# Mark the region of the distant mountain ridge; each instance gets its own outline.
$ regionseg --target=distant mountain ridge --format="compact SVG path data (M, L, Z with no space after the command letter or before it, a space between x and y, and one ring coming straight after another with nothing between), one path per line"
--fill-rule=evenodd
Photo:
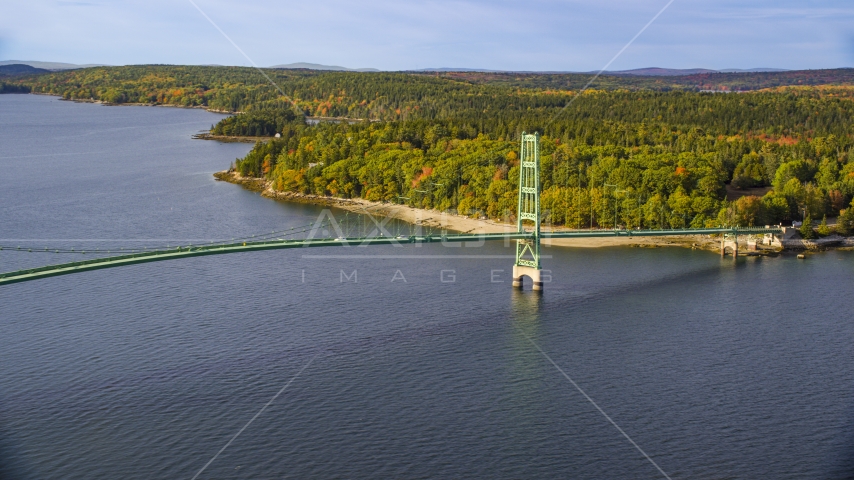
M681 76L714 73L751 73L774 72L779 72L790 71L785 69L767 68L739 69L724 69L718 70L697 68L689 69L672 69L656 67L644 68L620 71L606 71L602 73L613 75L627 75L650 76Z
M683 76L701 74L728 73L745 73L784 72L792 70L774 68L732 69L707 69L701 68L679 69L654 67L614 71L603 71L604 75L631 76ZM454 67L440 67L436 68L427 68L407 71L420 72L434 72L505 73L548 74L594 74L598 71L587 72L573 71L539 71L507 70ZM303 69L323 71L364 72L379 72L384 70L373 68L351 68L335 65L328 65L306 62L298 62L294 63L274 65L266 68L277 69ZM56 71L85 68L110 65L92 64L86 64L82 65L58 62L29 61L17 60L0 61L0 66L17 64L18 65L26 65L35 68ZM221 66L219 65L211 64L206 66Z
M30 75L44 73L50 73L51 71L46 69L38 68L23 64L9 64L5 65L0 65L0 76Z
M76 69L100 66L107 66L109 65L91 64L79 65L75 64L56 62L33 61L13 60L7 60L5 61L0 61L0 66L5 65L25 65L36 68L54 71Z
M779 72L790 71L785 69L769 68L737 69L723 69L719 70L698 68L684 69L677 69L653 67L616 71L604 71L603 74L610 75L664 76L682 76L709 73L746 73L769 72ZM438 67L413 70L408 71L423 72L439 72L444 73L448 72L519 73L550 74L569 74L573 73L594 74L599 72L557 71L528 71L485 69L458 67ZM303 62L275 65L267 68L284 69L304 69L326 71L378 72L383 70L373 68L361 68L353 69L341 66L319 64Z
M495 73L536 73L534 72L522 71L500 70L481 69L473 68L438 67L440 68L428 68L413 70L419 72L472 72ZM573 73L571 72L535 72L538 73Z
M267 68L278 69L304 69L328 71L340 71L363 72L379 72L379 69L371 68L359 68L353 69L341 66L327 65L303 62L297 62L297 63L274 65Z
M683 76L700 74L719 73L749 73L772 72L780 72L791 71L786 69L766 68L742 69L724 69L718 70L698 68L686 69L675 69L654 67L615 71L603 71L602 74L607 75L663 76ZM595 74L599 71L580 72L576 71L528 71L496 70L465 68L453 68L443 67L441 68L430 68L415 70L422 72L472 72L495 73L515 73L538 74Z

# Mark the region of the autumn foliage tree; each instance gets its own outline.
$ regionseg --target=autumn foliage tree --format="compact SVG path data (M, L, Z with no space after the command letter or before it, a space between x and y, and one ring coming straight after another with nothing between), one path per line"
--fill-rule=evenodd
M88 68L4 81L19 88L76 99L91 99L109 102L193 106L234 113L211 128L211 134L279 138L260 142L233 166L242 175L267 178L278 190L391 202L405 201L414 206L499 218L515 215L519 135L524 131L541 133L542 203L552 223L577 227L683 228L725 224L754 225L778 223L798 218L803 207L813 218L837 215L854 197L854 70L705 75L685 77L637 77L467 72L450 72L441 74L326 72L302 70L266 70L275 85L254 68L150 65ZM745 195L747 188L771 188L761 196ZM311 126L305 117L337 117ZM744 93L717 94L698 91L706 88ZM591 89L580 91L592 79Z

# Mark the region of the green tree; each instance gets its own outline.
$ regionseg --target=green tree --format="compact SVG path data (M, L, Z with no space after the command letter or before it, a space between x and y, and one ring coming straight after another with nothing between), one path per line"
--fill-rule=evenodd
M784 189L792 180L796 180L800 183L806 182L810 180L814 173L808 163L802 160L796 160L784 163L778 168L775 174L773 185L775 190L780 191Z
M843 236L849 236L854 234L854 202L853 200L848 209L842 211L837 220L837 225L836 232Z
M768 225L774 224L778 224L791 219L790 208L789 204L786 198L777 194L772 190L762 197L762 207L760 213L760 223Z
M745 155L740 163L735 168L733 176L732 185L737 188L747 188L761 186L765 185L765 167L760 156L755 151Z
M830 235L830 229L827 223L827 219L826 215L825 215L822 220L817 229L817 231L818 235L824 237Z
M734 223L740 226L755 226L757 220L760 216L762 202L759 196L743 196L736 200L732 205Z
M722 74L700 78L712 88L723 85L742 90L769 89L731 96L695 92L697 78L600 76L582 96L574 93L592 79L590 75L369 73L266 70L281 92L254 68L150 65L83 69L26 77L4 78L0 91L30 90L66 98L192 106L233 113L212 127L212 134L274 137L257 145L234 166L242 175L267 178L276 189L389 202L408 196L410 205L501 217L515 209L519 166L518 141L521 131L541 133L541 185L551 220L572 226L614 226L615 204L619 223L656 228L726 224L775 223L800 217L799 209L805 207L813 218L836 215L854 196L854 69L815 72ZM772 184L774 189L761 198L726 203L727 187L744 188ZM307 122L306 116L346 117L353 121ZM572 109L563 109L570 98L575 98Z
M799 231L803 239L811 239L815 238L815 233L812 226L812 220L808 211L804 219L803 224L800 228Z

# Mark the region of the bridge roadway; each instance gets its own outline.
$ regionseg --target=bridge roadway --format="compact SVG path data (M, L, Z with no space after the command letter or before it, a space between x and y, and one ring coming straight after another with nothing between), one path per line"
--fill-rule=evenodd
M343 238L331 239L273 240L224 244L179 247L115 256L95 258L88 260L52 265L4 273L0 273L0 285L9 284L93 270L160 261L210 255L294 248L363 246L378 245L400 245L442 242L446 243L473 242L524 239L533 239L533 232L510 232L506 233L432 235L421 235L390 237ZM712 234L747 235L752 234L781 233L780 228L746 228L728 227L720 228L670 230L591 230L540 232L540 239L668 236L708 235Z

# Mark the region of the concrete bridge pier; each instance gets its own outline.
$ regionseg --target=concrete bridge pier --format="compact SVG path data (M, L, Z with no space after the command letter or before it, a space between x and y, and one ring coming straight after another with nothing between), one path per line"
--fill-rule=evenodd
M750 252L754 252L758 250L757 241L754 237L748 237L747 242L747 251Z
M513 270L513 287L522 288L523 284L523 277L528 276L533 281L533 291L542 291L543 287L542 276L541 277L542 270L527 266L514 265Z
M724 234L721 239L721 257L725 256L726 247L730 247L732 250L732 254L734 258L738 258L738 237L736 236L729 237L728 235Z

